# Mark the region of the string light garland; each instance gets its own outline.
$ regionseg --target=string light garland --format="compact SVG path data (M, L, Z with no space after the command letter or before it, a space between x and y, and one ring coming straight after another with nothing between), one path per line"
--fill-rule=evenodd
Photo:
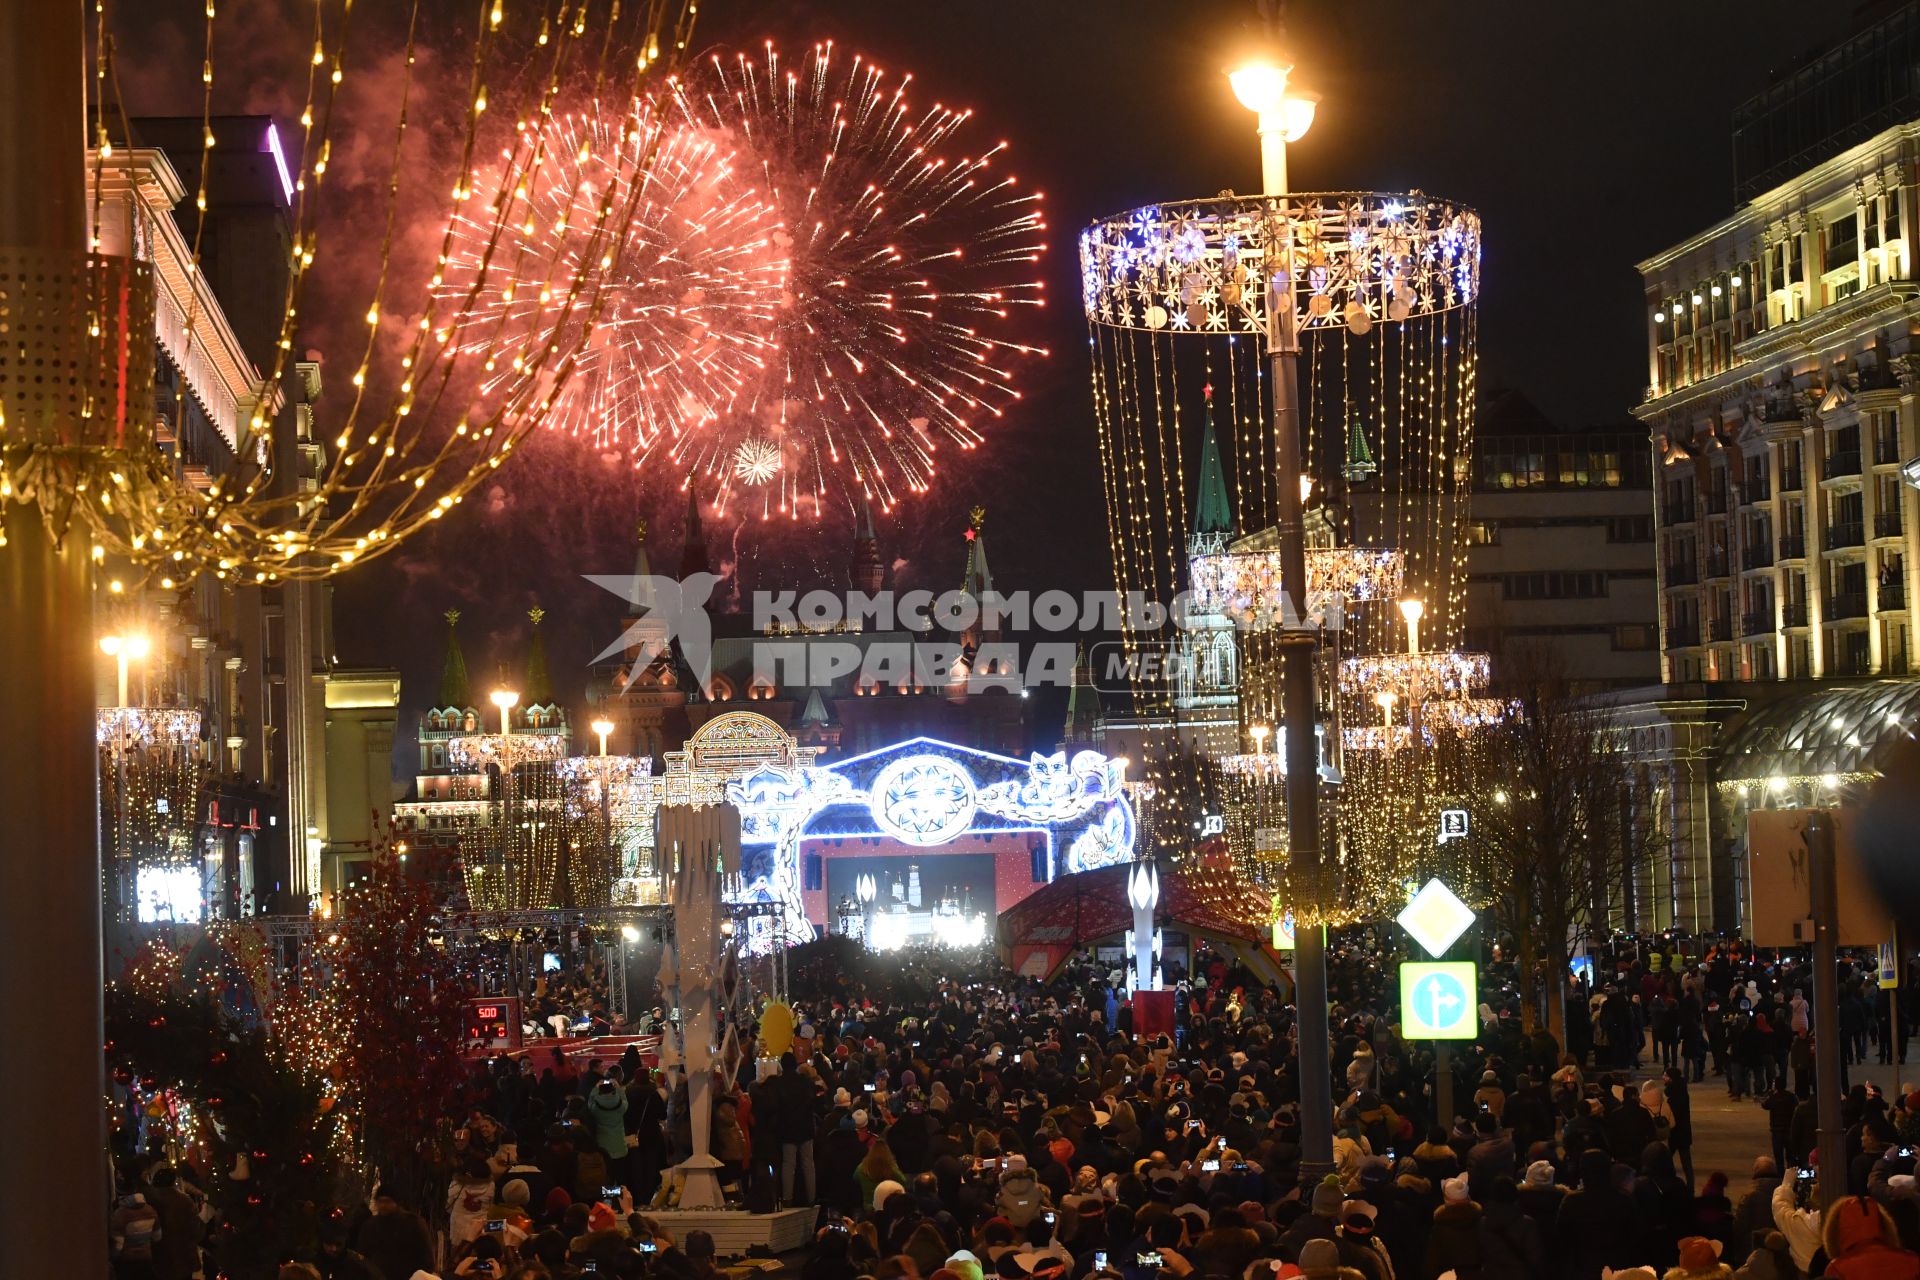
M457 301L430 297L392 367L374 368L384 317L407 315L417 304L392 276L404 152L415 104L419 0L409 9L384 224L376 238L378 265L367 311L367 337L331 447L319 451L311 484L281 484L273 439L297 345L302 298L320 249L316 228L331 169L341 90L350 69L348 4L332 24L318 3L298 147L285 157L292 206L284 304L270 368L255 370L249 410L238 417L229 470L205 482L154 446L151 417L138 404L151 385L151 268L122 257L94 257L40 283L39 309L52 318L78 306L85 318L56 323L74 346L77 407L52 435L16 381L0 397L0 501L31 502L55 538L78 521L96 546L147 575L257 582L323 576L388 550L462 501L548 416L607 300L602 286L617 266L634 208L600 207L583 270L550 280L563 336L526 365L518 382L463 410L473 357L451 341L458 320L479 302L481 284ZM485 121L546 116L564 84L588 84L617 101L644 100L643 83L673 74L690 38L698 5L688 0L621 7L617 0L569 0L510 6L499 0L475 27L466 104L460 111L456 164L439 262L447 267L457 222L477 190ZM128 226L114 233L101 208L109 179L130 165L129 137L112 38L98 39L89 107L94 248L126 255L160 242L153 229L171 215L136 199ZM194 243L172 264L192 286L174 360L188 367L210 350L201 296L199 238L206 219L197 219ZM201 132L205 153L217 146L213 111L215 4L207 3ZM493 212L494 243L524 220L525 208L506 200ZM537 145L523 141L510 149L507 171L523 170L537 160ZM209 164L202 158L195 206L204 211Z
M1096 221L1081 236L1082 302L1089 322L1094 406L1116 588L1166 603L1185 588L1191 614L1225 617L1236 628L1235 740L1220 741L1220 707L1186 703L1179 688L1140 680L1131 693L1152 761L1178 741L1207 741L1224 828L1218 850L1190 837L1174 856L1229 869L1206 881L1227 909L1252 885L1264 913L1278 900L1302 922L1360 920L1394 903L1411 868L1434 862L1436 805L1460 792L1475 732L1507 714L1504 703L1476 696L1486 685L1484 657L1458 653L1464 625L1464 541L1477 367L1480 222L1472 210L1416 192L1238 197L1161 203ZM1283 766L1277 748L1284 625L1316 626L1322 660L1323 781L1334 798L1319 881L1302 885L1291 876ZM1285 279L1300 344L1299 381L1308 574L1297 620L1285 616L1277 552L1278 484L1267 339L1272 287ZM1203 432L1193 428L1192 391L1204 382L1233 512L1224 545L1200 545L1186 532ZM1405 594L1424 598L1432 656L1406 657L1394 602ZM1130 644L1155 640L1128 620ZM1394 693L1390 718L1374 698ZM1275 735L1254 750L1256 729Z

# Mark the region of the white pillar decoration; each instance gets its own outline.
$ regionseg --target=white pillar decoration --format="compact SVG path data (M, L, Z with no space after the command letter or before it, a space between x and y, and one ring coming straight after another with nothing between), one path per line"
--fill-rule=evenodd
M1128 936L1128 944L1133 956L1133 973L1132 990L1159 990L1161 986L1158 964L1160 949L1160 938L1154 927L1154 915L1159 899L1159 885L1156 865L1150 860L1141 860L1134 863L1128 878L1128 900L1133 909L1134 924Z
M715 1073L731 1080L736 1049L731 1024L724 1016L733 999L735 946L726 912L725 893L739 876L741 831L739 811L730 804L707 806L660 806L656 821L656 843L672 893L674 932L663 956L661 979L680 1016L663 1039L662 1054L671 1083L675 1066L687 1074L692 1153L678 1168L685 1177L679 1205L685 1209L725 1207L717 1172L723 1165L709 1153Z

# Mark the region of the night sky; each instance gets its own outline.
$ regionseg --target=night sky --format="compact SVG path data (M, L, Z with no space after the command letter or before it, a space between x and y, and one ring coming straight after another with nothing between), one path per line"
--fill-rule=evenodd
M1516 388L1564 427L1621 423L1645 385L1644 307L1635 262L1732 213L1730 112L1786 61L1847 31L1850 5L1812 0L1654 0L1582 5L1499 0L1444 4L1399 0L1294 0L1287 20L1299 82L1323 95L1313 130L1289 151L1294 190L1420 189L1477 207L1487 232L1480 333L1483 388ZM1092 217L1155 201L1258 188L1258 151L1251 117L1234 101L1221 71L1252 27L1251 0L789 0L771 5L715 0L700 10L701 46L757 46L769 36L794 53L824 37L914 77L913 98L974 106L973 150L1007 138L1012 172L1048 197L1047 310L1036 337L1053 355L1023 368L1024 402L1000 424L967 475L941 476L915 512L881 524L882 545L902 585L957 586L967 507L986 502L991 559L1001 588L1111 587L1073 242ZM544 605L552 666L562 697L578 697L589 655L613 635L617 604L578 575L629 571L635 517L647 506L626 466L555 438L534 443L491 492L468 502L431 535L338 583L338 657L344 665L400 667L413 711L437 681L444 609L461 608L471 670L482 680L518 656L528 606ZM198 111L197 6L166 0L149 19L194 35L151 41L128 105L136 114L181 109L181 101L143 103L184 87L187 111ZM847 548L841 534L815 535L774 530L783 571L837 584ZM717 535L717 558L740 559L745 586L813 586L813 580L754 581L756 527ZM677 564L680 503L652 502L657 570ZM224 109L261 109L257 84L250 99Z

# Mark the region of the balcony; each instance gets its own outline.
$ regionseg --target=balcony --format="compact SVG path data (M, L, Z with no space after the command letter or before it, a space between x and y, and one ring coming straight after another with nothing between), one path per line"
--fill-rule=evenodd
M1716 642L1727 642L1733 640L1732 623L1731 617L1717 617L1711 621L1710 628L1711 639Z
M1875 538L1897 538L1903 536L1903 522L1901 514L1897 511L1877 513L1874 522Z
M1730 576L1729 560L1725 553L1711 554L1706 558L1704 572L1707 579L1718 579Z
M1861 456L1858 449L1837 451L1827 457L1824 478L1829 480L1859 475L1861 471Z
M1699 646L1700 640L1700 632L1696 624L1675 624L1668 627L1666 633L1666 644L1668 648L1682 648Z
M1831 550L1861 547L1864 543L1864 526L1862 521L1844 521L1830 525L1827 532L1826 549Z
M1805 535L1801 534L1782 535L1779 540L1778 558L1783 561L1787 560L1804 559L1806 554Z
M1809 626L1807 605L1803 602L1798 603L1789 603L1783 606L1781 613L1781 627L1786 628L1803 628Z
M1878 595L1878 607L1881 612L1890 612L1903 610L1905 606L1904 580L1894 579L1880 584Z
M1770 609L1765 611L1744 613L1742 617L1742 634L1746 636L1764 635L1772 632L1774 625L1774 614Z
M1749 543L1743 549L1742 562L1745 569L1759 569L1769 567L1774 563L1774 553L1770 542Z
M1829 621L1841 621L1865 617L1867 613L1867 599L1864 591L1835 593L1830 599L1827 615Z
M1784 492L1791 492L1798 491L1803 488L1801 470L1796 469L1783 469L1780 488Z
M1746 486L1743 491L1742 505L1755 505L1769 501L1772 495L1770 485L1767 478L1762 476Z
M1665 585L1670 588L1693 585L1699 581L1697 564L1692 563L1668 564L1665 571Z

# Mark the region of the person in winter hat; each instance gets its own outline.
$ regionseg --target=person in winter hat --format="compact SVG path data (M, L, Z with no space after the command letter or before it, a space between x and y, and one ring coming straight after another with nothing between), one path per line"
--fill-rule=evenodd
M1776 1229L1762 1232L1759 1244L1752 1250L1745 1262L1735 1273L1735 1280L1803 1280L1803 1273L1795 1266L1786 1236Z
M1828 1259L1824 1275L1839 1280L1920 1280L1920 1256L1901 1247L1892 1219L1878 1203L1865 1196L1848 1196L1826 1213L1820 1238Z
M996 1200L997 1211L1021 1230L1049 1206L1049 1195L1023 1157L1011 1156L1007 1160L1007 1167L1000 1177L1000 1187Z
M1307 1242L1300 1251L1299 1264L1302 1274L1309 1280L1367 1280L1363 1273L1351 1267L1341 1265L1339 1246L1335 1241L1326 1239L1315 1239Z
M1699 1236L1691 1236L1679 1240L1677 1264L1665 1273L1663 1280L1732 1280L1733 1270L1721 1259L1722 1243Z
M1463 1174L1442 1181L1443 1202L1434 1212L1427 1246L1425 1274L1433 1276L1450 1269L1463 1276L1478 1276L1481 1270L1482 1252L1478 1229L1482 1214L1481 1207L1470 1198L1467 1177Z

